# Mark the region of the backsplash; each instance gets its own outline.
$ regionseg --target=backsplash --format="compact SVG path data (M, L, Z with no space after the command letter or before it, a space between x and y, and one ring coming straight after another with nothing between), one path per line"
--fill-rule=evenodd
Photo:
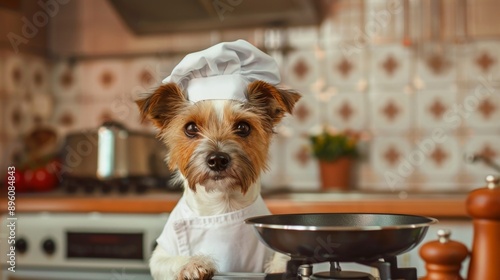
M499 161L500 143L500 106L499 77L496 69L500 60L500 41L487 40L426 50L422 48L406 47L400 44L370 46L354 55L345 55L334 45L322 48L300 49L289 54L283 63L284 83L288 86L299 89L305 96L295 110L295 119L287 125L287 137L281 137L275 151L275 158L285 155L286 160L275 166L285 166L284 177L289 185L300 188L318 184L318 167L315 159L308 157L307 134L310 128L319 124L326 124L340 130L363 131L363 156L358 165L358 188L385 191L401 190L428 191L465 191L483 184L484 176L495 171L481 163L471 164L464 161L467 155L479 154L493 161Z
M465 155L478 154L500 163L500 43L500 39L482 39L459 44L433 43L405 46L400 42L392 42L356 44L341 41L334 31L337 26L332 15L318 28L291 28L287 30L289 48L287 52L269 51L276 59L281 69L283 86L293 88L302 93L303 97L296 107L293 118L287 118L279 128L271 150L270 171L263 178L264 187L289 186L296 189L319 189L318 163L311 155L307 135L326 124L338 130L349 130L363 133L360 145L362 156L358 162L356 177L356 189L383 191L466 191L483 185L484 177L494 171L482 163L470 164L464 160ZM4 49L0 54L0 125L1 170L11 164L13 155L20 146L20 137L37 125L52 125L62 137L70 131L97 127L103 121L112 119L122 122L130 129L154 132L153 127L140 123L138 111L133 101L141 93L149 92L167 76L182 56L145 55L125 58L115 58L62 60L15 53ZM242 37L256 44L266 41L266 32L258 30Z

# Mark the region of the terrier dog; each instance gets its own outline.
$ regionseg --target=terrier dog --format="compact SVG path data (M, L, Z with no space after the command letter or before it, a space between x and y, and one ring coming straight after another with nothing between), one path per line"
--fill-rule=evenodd
M291 113L300 96L297 92L276 87L280 80L278 66L272 58L244 40L217 44L205 50L187 55L173 70L171 74L153 94L137 101L143 119L149 119L159 130L159 136L168 148L167 161L169 168L175 171L184 188L184 193L170 215L150 261L151 273L156 280L174 279L185 280L210 278L215 272L281 272L285 270L286 256L275 254L260 241L250 225L245 225L244 220L252 217L270 214L260 194L260 174L267 168L268 152L275 127L287 113Z
M263 81L254 81L247 86L246 93L248 103L231 100L205 100L193 104L187 100L184 92L174 83L163 84L149 97L137 101L142 118L150 120L159 130L159 136L168 148L167 163L170 168L177 171L178 179L183 181L185 188L183 196L189 207L196 215L203 216L219 215L244 209L254 202L260 195L261 186L259 182L260 174L267 169L268 151L275 127L286 113L291 113L295 103L299 100L300 95L293 91L280 89ZM178 256L170 255L159 245L153 253L150 263L151 271L154 279L209 279L217 270L217 263L208 255ZM282 255L275 255L261 271L272 272L281 272L285 270L286 258ZM238 244L233 244L234 248L233 255L227 255L227 259L236 258L249 259L254 256L244 256L246 252L238 251ZM248 231L254 230L248 225ZM213 242L211 239L203 242Z

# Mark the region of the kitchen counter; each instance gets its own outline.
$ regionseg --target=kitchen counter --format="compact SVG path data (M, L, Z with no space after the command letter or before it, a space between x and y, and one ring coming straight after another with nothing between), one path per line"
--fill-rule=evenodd
M277 192L264 195L264 200L273 214L296 213L331 212L359 212L382 213L398 213L453 218L467 218L465 203L467 194L428 194L398 193L372 193L350 192L346 193L330 192ZM130 194L123 195L117 194L103 196L97 195L70 195L63 193L31 194L18 194L16 198L16 213L41 211L54 212L94 212L117 213L153 213L170 212L176 204L182 193L164 193ZM2 197L1 202L2 208L6 209L6 199Z

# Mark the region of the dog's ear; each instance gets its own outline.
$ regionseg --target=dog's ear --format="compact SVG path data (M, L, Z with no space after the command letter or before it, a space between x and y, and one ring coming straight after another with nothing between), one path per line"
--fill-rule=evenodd
M136 100L136 103L139 108L142 120L148 119L152 121L155 126L161 129L167 126L168 124L187 103L188 101L179 87L174 83L167 83L157 88L154 93L142 99Z
M270 116L274 124L279 123L286 113L292 113L295 103L302 97L297 92L278 88L268 83L261 81L255 81L248 85L248 90L247 92L250 106L254 108L259 108L264 109L266 113Z

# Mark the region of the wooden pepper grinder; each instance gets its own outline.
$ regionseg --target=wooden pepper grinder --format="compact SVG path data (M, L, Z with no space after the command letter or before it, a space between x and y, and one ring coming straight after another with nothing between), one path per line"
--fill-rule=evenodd
M475 190L470 193L467 199L466 206L468 214L473 218L474 235L470 262L467 280L495 280L500 279L500 193L499 178L491 175L486 177L487 187Z
M464 261L468 254L468 249L464 244L451 240L450 239L451 232L448 230L442 230L442 229L437 232L438 236L438 240L429 242L425 244L421 247L419 252L421 257L426 263L427 276L420 278L422 280L464 280L460 275L461 264Z

